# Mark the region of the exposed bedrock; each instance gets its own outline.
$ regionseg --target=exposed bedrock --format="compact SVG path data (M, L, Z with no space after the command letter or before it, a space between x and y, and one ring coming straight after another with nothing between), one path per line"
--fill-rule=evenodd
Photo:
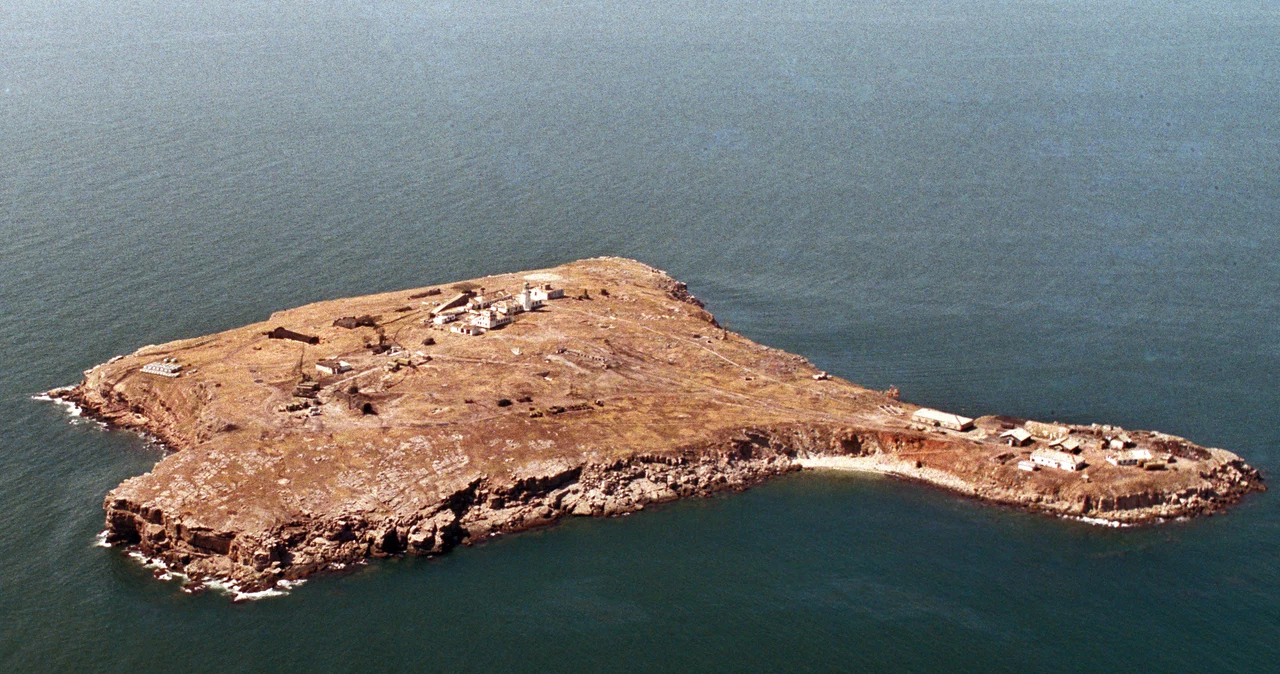
M145 347L90 369L74 388L51 391L111 425L152 435L172 451L148 472L121 482L104 500L108 541L135 549L198 581L219 580L253 591L380 556L437 554L496 535L549 524L567 516L616 516L675 499L740 489L803 467L867 470L925 483L969 497L1050 514L1136 523L1213 513L1262 488L1261 477L1235 454L1160 433L985 416L974 420L900 400L896 389L876 391L822 372L802 357L765 346L723 328L682 283L633 259L598 258L547 269L317 303L277 312L267 320L216 334ZM277 327L307 339L272 339Z
M322 571L341 569L366 559L402 555L436 555L498 535L550 524L566 516L616 516L677 499L742 489L801 467L794 459L828 457L874 458L903 463L902 471L886 471L998 503L1051 514L1103 518L1133 523L1216 512L1258 488L1259 473L1237 460L1224 463L1203 475L1208 485L1174 492L1145 491L1100 497L1063 492L1024 492L996 484L949 485L912 472L916 462L899 460L904 453L933 451L947 442L926 436L815 427L745 428L711 446L682 448L669 454L641 454L604 463L588 463L510 480L478 479L435 503L412 513L355 511L289 520L263 531L216 531L175 521L156 507L110 496L106 501L108 541L133 547L197 581L208 579L230 580L249 592L270 587L280 580L301 579Z
M263 589L282 579L300 579L319 571L342 568L367 558L405 554L434 555L496 535L549 524L565 516L614 516L643 509L647 505L748 487L775 475L800 469L791 459L797 451L816 453L857 451L861 444L855 433L835 436L821 432L788 429L782 437L774 430L752 430L735 435L718 446L682 449L667 455L638 455L603 463L584 464L510 480L477 479L443 499L413 513L358 511L286 521L263 532L217 531L176 521L151 505L109 496L106 502L108 541L133 547L194 579L229 579L247 590Z

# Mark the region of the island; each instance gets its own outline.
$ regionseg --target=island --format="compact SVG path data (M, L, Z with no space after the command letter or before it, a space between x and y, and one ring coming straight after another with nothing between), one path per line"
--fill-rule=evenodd
M106 539L184 576L193 589L214 581L239 592L261 592L381 556L443 554L452 548L574 516L617 516L676 499L744 488L806 467L874 471L932 485L988 502L1103 523L1147 523L1214 513L1265 487L1261 475L1235 454L1164 433L993 416L970 418L901 401L896 390L871 390L818 370L804 358L751 341L722 327L685 285L653 267L625 258L596 258L547 269L312 304L276 313L266 321L208 336L145 347L88 370L81 384L48 392L108 424L154 436L171 451L148 473L125 481L105 496Z

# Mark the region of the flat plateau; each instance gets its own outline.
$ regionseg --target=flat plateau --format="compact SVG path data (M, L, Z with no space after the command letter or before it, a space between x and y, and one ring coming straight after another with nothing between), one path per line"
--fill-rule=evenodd
M1037 424L985 415L961 431L921 424L917 406L820 372L803 358L761 345L723 329L683 285L655 268L627 259L598 258L538 271L492 276L461 283L322 302L276 313L265 322L204 337L145 347L88 371L80 385L50 392L112 425L155 435L172 451L148 473L122 482L105 499L107 538L186 575L194 586L214 580L248 593L376 557L404 554L434 555L494 535L552 523L565 516L612 516L670 500L748 486L803 467L873 470L933 484L978 499L1044 513L1120 523L1141 523L1213 513L1264 487L1261 476L1234 454L1170 435L1095 425ZM450 301L515 296L529 288L564 289L565 296L513 315L506 326L470 336L431 319ZM1079 471L1030 465L1031 455L1066 436L1075 439ZM1152 457L1141 465L1113 465L1107 461L1114 437ZM1008 432L1025 427L1053 431L1011 447Z

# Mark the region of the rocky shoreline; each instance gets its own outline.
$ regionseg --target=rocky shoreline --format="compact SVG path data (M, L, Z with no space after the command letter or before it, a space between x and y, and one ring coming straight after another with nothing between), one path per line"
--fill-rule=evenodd
M495 536L552 524L568 516L613 517L640 511L649 505L746 489L780 475L805 469L870 472L927 485L989 503L1041 514L1116 525L1149 524L1222 512L1262 485L1262 475L1239 459L1229 460L1203 476L1212 486L1169 493L1140 492L1117 501L1065 500L972 484L943 471L918 466L885 448L898 441L920 441L914 437L886 439L877 433L790 428L786 429L746 429L717 446L681 449L673 455L640 455L603 464L584 464L503 483L482 477L415 514L394 516L358 510L325 517L301 517L256 536L189 526L156 508L109 495L106 501L106 543L131 550L184 577L189 587L199 590L208 582L229 584L239 593L257 593L325 572L342 571L366 560L407 554L433 556ZM169 447L180 447L187 441L170 436L166 427L149 420L135 427L128 421L136 412L109 408L75 388L53 390L47 395L74 403L90 416L114 427L146 433Z
M602 258L510 278L492 277L454 286L456 297L434 288L311 305L272 316L272 321L203 338L148 347L87 371L84 383L48 392L113 427L146 433L173 450L150 473L123 482L105 498L106 540L187 578L191 589L216 584L245 593L264 592L381 556L443 554L456 547L578 516L619 516L655 504L747 487L801 469L862 470L924 483L987 502L1051 515L1118 524L1139 524L1214 514L1265 488L1260 474L1235 455L1162 434L1098 427L1039 424L1084 448L1079 472L1023 466L1036 446L1055 446L1040 438L1021 450L1001 444L1018 420L988 416L957 429L921 426L917 407L819 372L801 358L765 347L723 330L679 282L634 261ZM556 279L570 287L569 297L483 337L442 330L432 310L466 298L469 287L515 285L521 279ZM1113 435L1167 452L1144 468L1106 465L1101 448ZM306 375L311 364L332 373L317 379ZM438 297L416 305L405 300Z

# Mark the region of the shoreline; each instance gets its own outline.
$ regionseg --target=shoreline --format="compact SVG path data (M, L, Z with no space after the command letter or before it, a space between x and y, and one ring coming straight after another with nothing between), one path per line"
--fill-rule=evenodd
M145 474L127 479L105 496L106 542L159 562L197 586L220 583L241 593L259 592L372 558L406 555L433 556L495 536L548 525L569 516L610 517L641 510L648 504L745 489L782 474L803 470L837 470L889 475L992 504L1112 526L1214 514L1265 487L1261 475L1236 455L1156 431L1039 422L991 415L972 420L899 400L896 390L875 391L824 373L802 358L724 330L682 283L632 259L596 258L551 269L487 277L462 283L320 302L273 314L267 321L207 336L147 347L87 370L82 382L34 397L64 404L69 414L153 438L168 453ZM1116 443L1143 448L1150 466L1108 464ZM458 329L460 305L470 302L488 330ZM1073 458L1069 467L1018 468L1045 453ZM1004 440L1015 428L1025 436L1016 447ZM539 281L540 304L532 306L531 280ZM1069 439L1075 455L1052 448Z

